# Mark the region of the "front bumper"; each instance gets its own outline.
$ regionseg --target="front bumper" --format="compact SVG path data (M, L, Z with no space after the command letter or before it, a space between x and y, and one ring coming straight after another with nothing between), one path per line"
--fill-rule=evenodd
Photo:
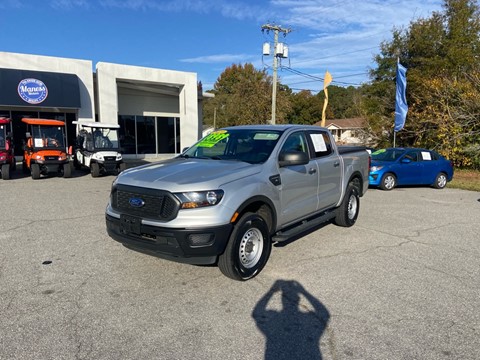
M369 185L372 186L379 186L381 181L381 177L383 176L377 172L370 172L369 175Z
M133 250L166 259L178 262L192 264L212 264L216 262L218 256L224 252L230 235L233 228L233 224L192 229L182 228L172 228L160 227L142 224L141 218L130 216L123 216L119 219L106 214L106 224L108 235L113 239Z
M31 164L35 163L39 165L42 173L43 174L60 172L63 168L64 164L68 164L68 161L62 160L49 160L47 161L32 161Z
M113 172L117 171L120 165L123 161L122 160L118 161L114 160L110 160L98 161L99 160L95 161L102 167L105 172Z

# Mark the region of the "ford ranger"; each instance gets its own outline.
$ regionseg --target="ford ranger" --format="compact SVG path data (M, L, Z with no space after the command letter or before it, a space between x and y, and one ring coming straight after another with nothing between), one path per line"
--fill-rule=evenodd
M223 274L235 280L247 280L257 275L264 267L270 255L272 243L284 241L326 222L332 221L339 226L349 227L355 223L359 213L360 199L368 189L369 155L364 147L337 147L333 137L325 127L298 125L256 125L228 127L211 133L174 158L125 170L113 182L109 202L106 209L106 225L109 236L131 249L170 260L193 264L217 264Z

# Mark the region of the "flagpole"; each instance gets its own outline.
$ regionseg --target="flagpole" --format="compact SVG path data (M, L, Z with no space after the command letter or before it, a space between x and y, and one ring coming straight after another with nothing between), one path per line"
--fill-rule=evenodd
M393 146L395 148L396 146L396 132L394 128ZM397 67L398 69L399 60L399 56L397 56Z

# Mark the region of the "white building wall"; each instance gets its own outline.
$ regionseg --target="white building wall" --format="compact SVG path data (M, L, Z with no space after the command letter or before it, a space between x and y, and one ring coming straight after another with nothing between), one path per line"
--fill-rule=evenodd
M180 90L178 98L179 108L178 114L170 114L180 118L180 132L181 136L180 140L181 148L192 145L199 137L201 127L198 116L197 89L197 75L193 73L150 68L100 62L96 64L97 83L98 109L99 121L116 123L118 118L119 110L118 101L119 97L117 84L117 80L126 80L178 86ZM152 115L151 111L147 113L135 114L136 115Z
M81 107L78 111L78 120L91 121L95 121L94 100L94 86L92 72L92 61L35 55L3 52L0 52L0 68L23 70L39 71L74 74L79 78L79 83Z

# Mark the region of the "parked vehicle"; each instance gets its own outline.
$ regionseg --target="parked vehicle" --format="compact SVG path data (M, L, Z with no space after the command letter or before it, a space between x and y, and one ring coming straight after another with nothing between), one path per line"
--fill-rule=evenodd
M0 169L3 181L10 179L10 173L16 169L16 161L14 156L13 145L12 140L10 136L10 131L9 127L10 123L10 119L6 118L0 117Z
M379 187L384 190L391 190L400 185L428 185L442 190L453 177L454 170L451 162L446 159L435 151L417 148L388 148L375 151L371 155L371 164L369 182L371 186Z
M73 123L78 125L78 134L76 144L74 159L74 165L76 169L87 168L89 169L92 177L97 177L101 174L105 174L112 173L117 174L125 169L126 165L123 161L120 149L118 133L119 124L110 124L98 122L80 122L74 121Z
M22 164L24 172L30 172L33 179L39 179L41 175L59 174L66 178L71 177L71 166L69 156L67 153L65 135L65 124L63 121L46 119L41 119L23 118L22 121L28 125L29 130L26 134L27 139L24 148L24 154Z
M287 125L265 125L230 127L213 132L175 158L126 170L119 175L113 183L109 202L106 211L106 225L109 236L131 249L171 260L194 264L217 264L224 275L236 280L246 280L258 275L268 260L273 242L285 241L330 220L340 226L353 226L359 213L360 199L368 188L369 155L363 147L338 148L328 129L315 126Z

